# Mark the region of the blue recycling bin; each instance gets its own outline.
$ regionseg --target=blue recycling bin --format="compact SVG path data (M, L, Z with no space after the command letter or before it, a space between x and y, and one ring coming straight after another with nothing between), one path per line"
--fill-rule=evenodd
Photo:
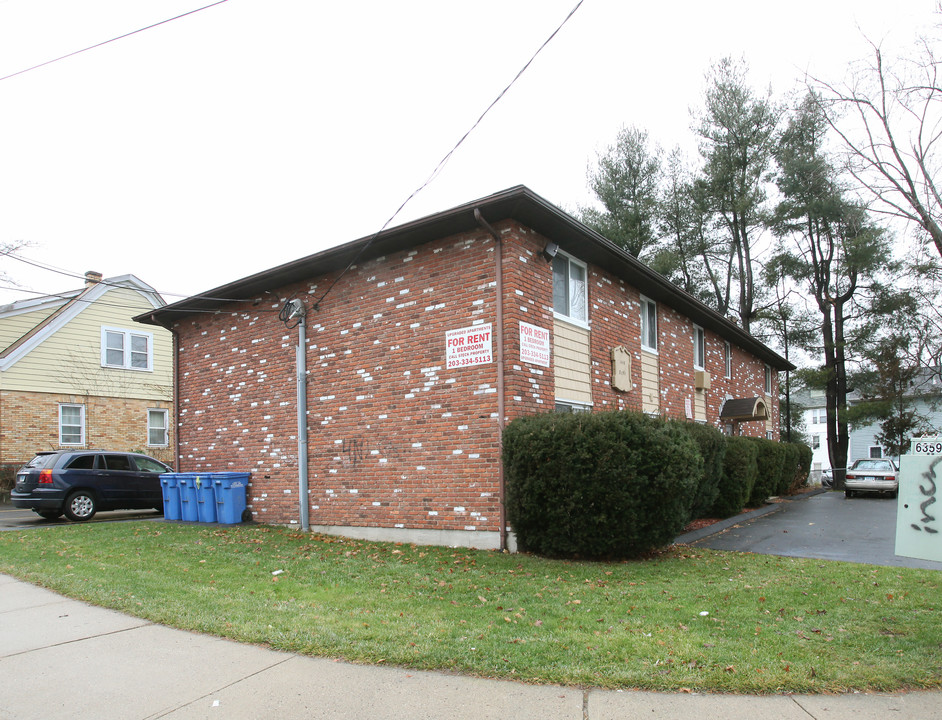
M193 473L179 473L178 485L180 489L181 509L181 520L188 522L199 522L198 499L198 489L196 483L196 479L197 475Z
M221 472L212 474L215 491L218 522L222 524L237 524L242 522L242 515L246 508L246 497L249 478L249 473Z
M182 512L180 494L179 479L177 473L166 473L161 475L161 486L163 498L163 504L164 516L166 520L180 520L182 517Z
M214 482L212 478L212 474L195 474L193 480L196 491L197 517L199 522L210 523L215 523L217 520L217 507L215 493Z

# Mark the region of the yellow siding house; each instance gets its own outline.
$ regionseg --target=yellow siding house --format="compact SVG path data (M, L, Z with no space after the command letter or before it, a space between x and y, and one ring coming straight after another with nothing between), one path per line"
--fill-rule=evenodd
M96 448L143 452L173 465L172 408L173 396L172 335L164 329L136 324L131 318L166 305L158 292L131 274L105 279L98 273L88 272L82 290L16 302L0 307L0 489L9 485L15 470L40 450Z

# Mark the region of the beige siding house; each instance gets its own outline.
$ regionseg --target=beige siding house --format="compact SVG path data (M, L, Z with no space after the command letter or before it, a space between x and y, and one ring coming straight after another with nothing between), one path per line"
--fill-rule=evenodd
M173 391L172 335L166 330L137 324L131 318L166 305L155 290L131 274L102 280L101 274L87 272L85 288L72 292L22 301L0 307L0 487L8 483L13 472L39 450L99 448L144 452L173 465L172 411Z

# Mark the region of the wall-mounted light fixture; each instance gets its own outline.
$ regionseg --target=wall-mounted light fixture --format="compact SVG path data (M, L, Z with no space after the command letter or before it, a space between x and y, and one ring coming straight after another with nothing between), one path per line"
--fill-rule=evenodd
M548 242L544 248L542 252L542 256L546 259L547 262L551 262L555 257L559 249L558 244L552 242Z

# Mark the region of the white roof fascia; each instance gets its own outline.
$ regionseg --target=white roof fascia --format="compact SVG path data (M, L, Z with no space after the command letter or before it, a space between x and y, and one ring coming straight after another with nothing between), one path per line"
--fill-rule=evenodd
M87 307L97 301L113 288L128 288L138 291L157 309L165 304L157 291L131 274L102 280L82 293L81 298L14 351L5 358L0 359L0 372L6 371L43 342L48 339L76 317Z

